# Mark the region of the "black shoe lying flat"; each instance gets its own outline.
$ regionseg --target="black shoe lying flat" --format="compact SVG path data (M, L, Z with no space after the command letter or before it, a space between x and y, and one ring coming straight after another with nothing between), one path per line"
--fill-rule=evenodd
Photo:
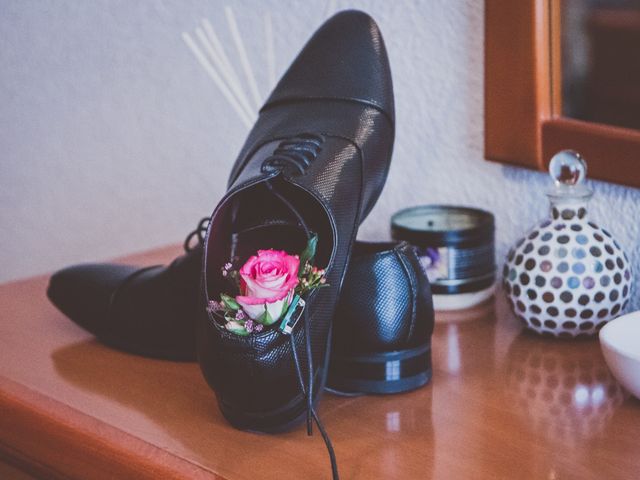
M198 307L199 281L202 264L202 244L208 218L204 218L185 241L186 254L177 258L168 266L161 265L143 268L119 264L84 264L68 267L57 272L50 278L47 294L50 300L57 308L74 322L94 335L105 345L137 355L176 361L192 361L196 360L195 345L195 327ZM198 238L198 242L193 242L194 237Z
M322 26L301 52L266 103L233 168L228 192L213 213L204 247L203 290L197 334L199 362L205 377L216 393L220 409L229 422L238 428L268 432L287 430L307 418L315 417L314 406L325 385L330 344L331 322L358 226L375 204L386 178L394 135L392 86L386 51L379 31L372 19L363 13L349 11L337 14ZM219 299L221 293L228 293L228 285L220 272L226 262L239 258L241 264L259 249L272 248L292 253L302 251L311 232L319 235L316 266L326 269L327 288L319 289L308 299L302 318L289 337L274 328L242 338L225 330L219 317L204 310L208 302ZM296 223L295 231L280 225Z
M397 393L415 389L426 384L431 379L431 337L434 326L434 314L429 281L421 265L414 248L404 243L356 243L334 320L332 347L327 384L329 389L337 393Z

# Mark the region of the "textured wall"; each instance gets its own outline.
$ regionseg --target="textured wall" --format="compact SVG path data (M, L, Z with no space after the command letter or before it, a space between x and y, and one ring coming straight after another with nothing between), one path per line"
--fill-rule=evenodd
M23 277L77 262L101 259L181 240L201 216L209 214L223 193L227 172L248 131L195 61L180 37L181 31L192 31L201 17L208 17L232 52L222 2L199 0L42 1L3 0L0 6L0 52L2 67L0 86L0 224L1 280ZM546 212L546 175L487 162L483 159L483 2L479 0L370 1L337 2L337 8L354 7L367 11L377 19L385 36L394 74L398 123L396 148L388 183L378 204L361 229L362 239L387 238L389 217L398 208L420 203L452 203L474 205L496 213L499 259L513 241ZM269 10L273 17L278 75L333 6L323 1L231 1L264 96L268 93L262 29L262 15ZM636 272L640 271L640 191L592 181L595 193L590 214L613 232L629 252Z

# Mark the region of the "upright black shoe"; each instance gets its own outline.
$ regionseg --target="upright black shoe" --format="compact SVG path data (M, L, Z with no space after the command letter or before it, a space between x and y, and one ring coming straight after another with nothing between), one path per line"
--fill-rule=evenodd
M405 243L367 243L359 242L355 246L334 320L332 350L327 384L331 390L342 393L372 393L376 394L397 393L415 389L427 383L432 376L431 357L431 337L434 326L434 312L429 282L414 248Z
M314 406L326 382L332 320L358 227L377 200L387 175L394 136L394 115L391 77L383 41L375 22L362 12L349 11L336 14L320 28L301 52L266 103L233 168L228 192L213 213L204 246L201 307L197 333L199 363L205 377L216 393L220 409L229 422L240 429L274 432L288 429L305 419L316 418ZM317 290L307 299L302 317L289 336L274 328L240 337L225 329L222 316L205 310L209 302L218 300L230 288L220 271L227 262L242 263L258 250L271 248L292 253L301 252L312 232L318 236L316 266L325 268L328 287Z
M142 269L130 265L112 264L89 264L75 265L56 272L51 278L47 293L51 302L73 321L93 334L105 344L135 354L171 360L195 360L194 334L198 297L199 271L202 260L202 243L206 223L202 221L185 243L186 253L167 266L160 265ZM355 148L382 125L387 133L379 142L389 153L392 145L394 112L391 80L383 44L378 31L370 18L360 12L343 12L330 28L317 33L325 38L308 44L305 53L306 63L320 65L315 72L296 63L282 80L265 108L272 104L291 104L291 108L277 108L281 115L292 116L291 110L311 109L307 103L324 112L334 108L364 113L365 123L370 121L372 129L346 118L317 120L328 124L328 132L343 128L354 131L359 138ZM330 54L323 52L323 45L337 53L337 44L345 40L343 33L331 38L335 29L343 30L354 18L359 32L349 35L352 46L364 55L351 54L346 64L336 67ZM386 177L386 164L372 176L366 189L379 191ZM258 125L285 123L285 118L264 114L251 137L255 137ZM240 162L236 162L229 180L230 185L239 174ZM366 154L374 148L369 141L361 154ZM378 53L370 51L377 42L383 47ZM372 22L373 30L366 35L363 31ZM370 210L373 200L366 205L362 217ZM295 96L309 99L302 106ZM199 243L190 246L193 236L199 237ZM370 79L366 87L360 78ZM351 73L343 78L345 70Z

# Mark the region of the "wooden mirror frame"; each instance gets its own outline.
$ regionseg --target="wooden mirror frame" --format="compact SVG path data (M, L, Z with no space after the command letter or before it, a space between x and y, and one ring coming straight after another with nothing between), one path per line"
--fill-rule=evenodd
M546 171L551 156L562 149L572 149L581 153L588 162L588 177L640 188L640 131L562 117L561 111L560 8L561 0L485 0L485 159Z

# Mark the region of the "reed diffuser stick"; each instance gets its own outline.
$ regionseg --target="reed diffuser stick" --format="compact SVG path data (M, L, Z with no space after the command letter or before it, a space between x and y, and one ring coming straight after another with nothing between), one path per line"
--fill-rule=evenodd
M183 32L182 37L185 42L197 60L216 85L225 98L235 111L248 129L252 127L253 123L224 82L215 69L209 62L205 55L188 33Z
M270 92L275 87L276 79L276 66L275 57L274 38L272 21L270 11L264 14L264 29L265 35L266 57L268 81L269 82L268 87Z
M251 107L247 98L239 82L235 81L231 73L220 57L219 52L217 52L202 29L196 28L196 34L205 50L209 55L214 67L216 67L218 72L222 75L223 79L249 117L255 120L255 110Z
M239 78L234 67L227 56L225 49L211 24L208 19L202 19L202 24L210 43L217 53L220 59L225 66L225 70L228 74L230 79L229 83L237 86L238 89L241 93L247 104L249 103ZM252 115L255 115L255 108L250 108Z
M253 71L245 49L243 41L232 10L230 6L226 6L225 11L227 22L235 44L238 55L240 59L243 70L257 109L261 108L262 101L258 90L257 85Z
M204 18L203 17L202 22L205 32L211 43L219 55L228 70L235 76L235 71L227 55L224 47L218 36L215 31L213 26L208 19ZM235 79L239 84L239 78L235 77Z

